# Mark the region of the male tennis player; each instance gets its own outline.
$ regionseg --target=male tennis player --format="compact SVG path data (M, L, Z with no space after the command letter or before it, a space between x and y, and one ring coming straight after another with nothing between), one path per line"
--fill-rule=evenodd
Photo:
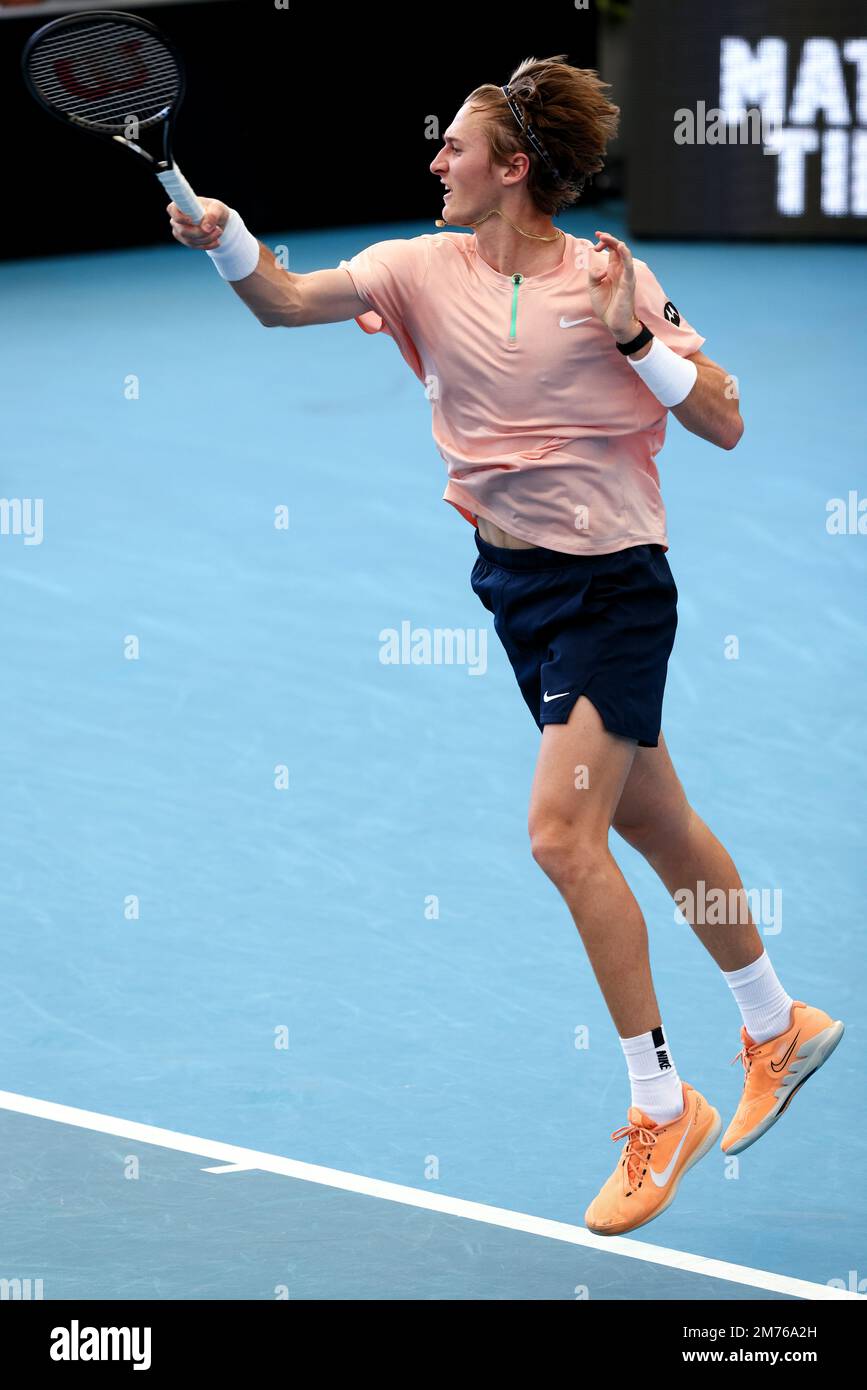
M617 1166L585 1213L591 1231L614 1236L645 1224L671 1204L683 1174L712 1147L722 1127L719 1114L679 1073L657 1004L642 913L607 845L610 826L643 854L683 909L731 989L742 1016L743 1095L721 1143L725 1152L736 1155L766 1133L838 1043L844 1027L819 1008L792 999L779 981L748 910L740 878L728 853L688 803L660 731L663 690L676 627L677 590L668 565L666 523L656 464L670 410L685 428L726 450L735 447L744 430L731 377L700 350L704 341L669 299L648 267L611 233L597 231L595 245L555 228L551 217L576 202L586 177L598 170L619 116L596 73L571 67L563 56L522 62L506 86L482 85L466 98L430 167L446 188L441 226L474 228L378 242L337 267L308 274L286 273L225 204L202 199L208 216L199 227L170 205L173 236L205 251L263 325L293 327L355 319L365 331L391 335L431 400L434 440L449 470L445 497L475 528L474 590L490 613L542 737L528 815L532 853L570 908L621 1041L632 1091L626 1125L611 1136L625 1141ZM720 915L703 911L707 902L737 906Z

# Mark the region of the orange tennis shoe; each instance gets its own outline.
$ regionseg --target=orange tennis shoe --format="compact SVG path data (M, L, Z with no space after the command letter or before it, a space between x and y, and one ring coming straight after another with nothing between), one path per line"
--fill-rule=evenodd
M720 1116L698 1091L683 1081L684 1110L681 1116L665 1125L658 1125L636 1107L629 1107L627 1125L611 1133L612 1140L627 1138L617 1167L586 1211L585 1224L597 1235L621 1235L655 1219L672 1203L683 1175L713 1147L722 1128Z
M826 1012L796 1000L792 1006L790 1027L778 1036L760 1044L753 1041L745 1028L741 1029L742 1049L731 1062L742 1060L744 1067L744 1089L736 1111L721 1142L721 1147L727 1154L738 1154L765 1134L783 1114L799 1089L827 1059L837 1046L845 1030L842 1022L833 1020Z

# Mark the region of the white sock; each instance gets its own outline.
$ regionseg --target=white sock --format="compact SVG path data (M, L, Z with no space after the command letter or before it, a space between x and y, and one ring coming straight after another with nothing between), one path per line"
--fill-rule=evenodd
M792 998L785 991L779 981L766 951L749 965L733 972L722 972L733 993L741 1013L746 1031L755 1042L763 1043L787 1031L791 1025Z
M683 1114L685 1101L681 1082L661 1025L646 1033L630 1038L619 1038L627 1062L631 1089L632 1105L640 1109L658 1124L666 1124Z

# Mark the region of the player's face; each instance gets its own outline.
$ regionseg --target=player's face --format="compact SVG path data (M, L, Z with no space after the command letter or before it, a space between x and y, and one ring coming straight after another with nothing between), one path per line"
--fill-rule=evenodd
M431 164L430 169L451 191L445 193L442 216L443 220L467 226L493 207L500 187L496 177L496 171L489 167L489 152L480 114L464 106L443 134L443 146Z

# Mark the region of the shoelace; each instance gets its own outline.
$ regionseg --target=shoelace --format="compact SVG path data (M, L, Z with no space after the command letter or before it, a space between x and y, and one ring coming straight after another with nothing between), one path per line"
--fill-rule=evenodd
M744 1045L736 1055L731 1060L730 1065L734 1065L738 1060L742 1061L744 1069L744 1080L745 1084L749 1073L754 1054L757 1052L761 1044L755 1043L749 1046Z
M627 1148L625 1158L627 1183L633 1189L638 1186L644 1163L645 1151L655 1145L657 1137L654 1131L645 1126L632 1124L628 1124L611 1133L611 1140L616 1141L627 1138Z

